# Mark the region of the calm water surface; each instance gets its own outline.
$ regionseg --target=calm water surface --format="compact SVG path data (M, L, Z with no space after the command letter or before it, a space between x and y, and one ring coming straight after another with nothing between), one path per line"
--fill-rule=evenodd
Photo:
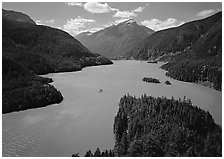
M114 143L113 126L113 121L118 109L118 104L121 97L128 93L132 95L139 96L145 93L154 96L165 96L169 98L173 97L177 99L185 96L193 101L192 103L208 111L213 115L215 122L221 125L222 114L222 99L221 92L196 84L178 81L165 76L165 71L159 68L162 63L154 64L149 64L145 62L133 61L115 61L114 65L90 67L77 72L50 74L45 75L54 79L53 85L62 92L64 99L62 103L42 108L29 110L2 115L2 150L3 156L71 156L73 152L82 155L89 149L95 151L97 147L109 149L113 148ZM142 81L142 77L153 77L160 80L161 84L146 83ZM169 86L164 84L167 79L173 84ZM99 93L100 88L103 92Z

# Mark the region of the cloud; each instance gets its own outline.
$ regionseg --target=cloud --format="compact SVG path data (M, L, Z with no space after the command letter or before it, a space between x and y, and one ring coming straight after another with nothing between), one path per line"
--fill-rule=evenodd
M98 13L107 13L113 11L118 11L118 9L110 7L107 3L91 2L87 2L84 4L80 2L64 2L69 6L78 6L82 7L87 11L93 14Z
M39 20L35 20L35 23L38 25L43 25L41 21Z
M134 12L141 12L145 9L144 5L143 7L139 7L134 10Z
M96 32L105 28L99 27L96 28L92 28L87 30L90 32Z
M69 6L78 6L82 7L84 5L82 3L78 2L64 2Z
M213 9L209 9L211 10L204 10L197 13L197 17L206 17L213 14L214 12L215 14L215 10Z
M63 28L61 27L55 27L58 29L63 30Z
M54 23L54 20L47 20L46 23Z
M93 33L103 29L105 28L91 28L89 29L84 30L80 30L81 32L79 34L82 32L88 32ZM90 35L91 35L91 34L90 33Z
M141 7L139 7L135 9L128 11L129 10L123 11L121 11L117 9L116 13L113 15L113 17L124 18L136 17L138 15L136 13L144 12L142 11L150 4L146 3L146 5Z
M77 18L73 19L67 20L67 22L64 26L63 24L63 30L67 31L68 32L73 35L75 35L83 31L86 26L92 24L90 23L95 23L95 20L93 19L86 19L79 16Z
M136 14L132 11L118 11L113 15L113 17L126 18L135 17L138 15Z
M130 20L130 18L123 18L121 19L115 20L114 22L110 22L107 24L103 25L105 29L106 28L114 25L116 25L125 21Z
M124 19L119 19L114 22L113 24L116 25L125 21L129 20L129 18L122 18Z
M76 33L72 35L74 35L75 36L81 33L87 32L91 32L86 35L91 35L91 34L100 30L104 29L105 28L98 27L97 28L83 29L76 30Z
M54 24L55 20L51 19L53 20L37 20L35 21L37 25L45 25L50 26L48 25Z
M165 19L167 20L161 21L160 20L153 18L155 19L141 21L141 24L149 28L154 30L155 31L161 30L165 29L179 26L185 23L183 22L179 22L178 20L171 18Z
M106 3L90 2L88 2L84 4L84 9L93 14L96 13L107 13L111 11L116 11L119 9L113 8L112 8Z

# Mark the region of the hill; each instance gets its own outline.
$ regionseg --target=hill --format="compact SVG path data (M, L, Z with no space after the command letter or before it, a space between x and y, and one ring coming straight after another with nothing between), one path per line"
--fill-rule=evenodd
M3 25L2 29L3 35L2 34L3 44L3 56L11 58L25 65L31 69L33 69L35 73L40 74L45 74L51 72L74 71L81 70L83 67L88 66L104 64L111 64L113 63L109 60L96 54L91 53L88 49L83 46L80 42L67 33L61 30L45 26L39 25L35 25L28 23L23 23L8 19L3 17L2 21ZM32 67L33 64L36 67Z
M52 104L61 102L63 98L60 92L58 91L52 86L46 83L53 82L49 79L43 78L36 75L50 73L81 70L83 67L90 66L108 64L112 64L112 61L98 54L93 54L77 40L67 33L61 30L41 25L37 25L26 15L19 12L3 10L2 21L2 45L3 67L3 113L45 106Z
M2 9L2 17L6 18L7 19L19 22L27 23L36 25L34 24L37 24L27 15L23 13L14 11L6 10Z
M156 60L165 61L169 63L161 67L168 71L167 75L179 80L190 82L202 82L206 81L210 82L211 87L221 91L221 76L222 36L222 13L220 12L216 14L207 18L186 23L181 26L160 31L154 33L144 40L144 42L139 45L129 52L127 56L128 58L142 60Z
M2 101L2 112L4 113L8 113L14 111L18 111L33 108L43 107L51 104L60 103L63 99L63 98L60 92L51 85L47 83L51 83L53 79L45 78L38 76L32 71L26 68L14 61L10 59L6 58L3 57L2 62L2 94L3 92Z
M137 45L141 43L143 39L154 32L154 31L146 27L137 24L133 19L130 19L126 21L106 28L96 32L95 33L85 32L78 35L76 37L80 42L90 50L93 52L95 52L110 58L119 58L123 56Z
M207 112L197 107L192 105L190 101L185 99L181 100L168 99L164 97L153 97L144 95L140 98L136 98L128 95L120 99L119 109L114 121L115 146L114 149L115 156L147 157L198 157L209 157L222 156L222 132L221 127L215 124L213 119L209 112Z
M155 97L143 95L139 98L133 97L128 94L120 99L119 108L114 120L113 130L115 138L115 142L114 149L101 151L98 147L94 153L89 149L86 153L85 157L156 157L218 157L222 156L222 129L219 125L215 124L211 114L193 105L190 100L183 98L184 99L175 100L174 98L168 99L165 97Z

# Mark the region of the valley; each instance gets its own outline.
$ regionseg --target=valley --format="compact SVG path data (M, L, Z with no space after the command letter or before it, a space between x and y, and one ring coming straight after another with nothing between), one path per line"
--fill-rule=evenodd
M220 92L213 89L196 84L178 81L170 78L165 75L165 71L159 68L164 63L150 64L146 62L134 61L113 61L115 65L89 67L77 72L58 73L45 75L43 77L53 78L53 84L62 94L64 99L60 104L56 104L51 106L38 109L32 109L24 111L11 113L3 115L3 156L70 156L74 153L79 153L82 157L88 149L95 151L98 146L102 150L109 149L113 149L115 141L113 131L114 118L119 108L118 105L121 97L128 93L133 96L139 97L143 94L159 97L164 96L168 98L183 99L184 95L187 99L191 99L192 103L205 110L210 112L216 123L222 125L222 97ZM156 84L143 82L141 78L150 76L160 80L162 84ZM173 84L168 86L164 82L168 80ZM102 89L102 93L98 92Z
M221 3L167 3L131 3L121 2L117 8L117 3L90 2L36 3L11 3L3 2L7 9L2 9L2 157L76 157L80 156L91 157L214 157L222 157L222 18ZM217 6L214 9L200 11L200 9L207 6ZM161 13L160 6L171 9ZM158 10L148 9L154 4ZM183 13L186 8L190 9L192 12ZM168 16L168 12L176 12ZM60 14L54 14L61 10Z

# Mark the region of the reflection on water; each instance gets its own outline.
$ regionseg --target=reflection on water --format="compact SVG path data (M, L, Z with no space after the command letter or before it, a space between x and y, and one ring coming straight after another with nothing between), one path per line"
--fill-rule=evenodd
M145 62L129 61L114 61L115 65L90 67L82 70L84 71L65 73L49 74L48 77L52 77L54 81L53 85L62 92L64 99L62 103L42 108L23 111L3 115L2 142L2 146L3 156L70 156L74 153L78 153L82 156L89 149L94 150L98 147L102 149L112 149L114 144L113 127L113 121L118 109L118 104L121 97L129 92L132 95L139 96L145 93L154 96L165 96L169 98L173 97L177 99L185 97L191 99L193 104L197 105L204 109L209 111L213 116L216 122L221 125L221 99L221 92L200 85L184 82L176 81L165 76L165 71L158 68L162 63L154 64L149 64ZM142 82L142 77L153 77L160 80L162 84L154 84ZM163 83L168 80L173 84L168 86ZM100 88L104 91L99 93Z

